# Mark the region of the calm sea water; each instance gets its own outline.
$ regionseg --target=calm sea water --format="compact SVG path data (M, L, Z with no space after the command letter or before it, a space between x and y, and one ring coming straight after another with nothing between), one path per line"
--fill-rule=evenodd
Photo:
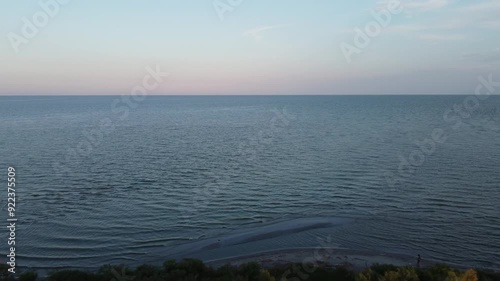
M319 240L330 238L334 247L415 255L460 265L500 269L500 97L493 97L481 102L471 115L451 113L443 118L448 109L464 102L465 96L319 96L315 97L298 96L294 97L149 97L144 101L120 102L118 97L0 97L0 162L6 182L8 165L17 168L17 252L19 265L38 267L93 267L108 263L138 263L160 261L167 257L192 256L209 259L275 249L316 246ZM439 143L427 141L422 149L416 143L432 138L437 133L445 134L446 140ZM304 227L295 227L287 221L303 217ZM341 223L324 223L312 218L332 219L342 218ZM0 246L3 258L7 247L5 230ZM7 212L4 205L1 213L4 219ZM6 183L2 203L6 199Z

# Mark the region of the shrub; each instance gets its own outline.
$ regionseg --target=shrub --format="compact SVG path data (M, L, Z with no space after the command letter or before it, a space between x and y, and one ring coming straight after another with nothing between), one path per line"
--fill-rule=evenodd
M179 269L183 269L191 273L202 273L206 270L206 266L205 265L201 260L193 259L185 259L183 260L177 264L177 266Z
M482 281L500 281L500 272L494 272L490 271L478 270L477 272L479 280Z
M239 275L242 275L248 278L249 281L259 281L260 274L261 272L261 268L259 264L255 262L251 262L241 266L239 269Z
M93 281L97 279L95 275L90 273L85 272L76 270L62 270L64 271L59 271L51 274L48 278L47 280L50 281L70 281L68 280L75 281Z
M235 280L236 276L236 273L234 267L228 264L225 265L220 267L216 270L214 275L220 279L220 280L229 281Z
M478 281L478 278L476 270L470 269L465 272L465 273L462 277L460 281Z
M428 272L431 279L431 281L448 281L446 280L455 281L455 280L451 279L457 277L461 274L456 270L453 270L452 268L447 265L443 264L436 264L428 269Z
M400 281L400 276L398 271L388 271L384 273L383 281Z
M22 273L19 278L19 281L36 281L38 276L37 273L33 272L24 272L26 273Z
M14 278L13 278L8 270L10 267L9 265L5 264L0 264L0 280L14 280Z
M370 268L373 272L375 276L384 276L386 272L395 271L397 271L398 268L397 267L393 265L389 265L385 264L383 265L379 264L375 264L370 267Z
M420 281L433 281L432 277L429 271L430 270L424 269L417 269L417 274L419 278Z
M152 279L156 277L160 277L161 273L161 269L158 267L150 265L141 265L136 269L135 274L135 279L139 280L148 279Z
M397 271L389 271L385 272L383 279L385 281L419 281L419 278L414 268L410 267L401 267L403 268L398 268Z
M408 281L419 281L419 278L415 268L411 267L402 267L404 268L399 268L398 270L401 280Z
M456 272L452 271L448 271L448 275L446 281L459 281L460 277Z
M122 265L118 266L107 265L102 267L95 273L73 270L65 270L51 273L44 281L260 281L293 280L324 281L459 281L500 281L500 273L484 271L478 271L471 269L463 273L446 265L436 265L429 268L416 269L412 267L398 267L391 265L375 265L360 272L356 272L347 267L338 267L334 268L326 266L315 267L313 271L305 271L303 264L289 264L285 266L278 266L265 270L256 262L244 264L238 267L225 265L215 270L209 267L199 260L191 259L186 259L179 262L172 260L166 261L162 267L150 265L142 265L133 270ZM7 273L8 266L0 264L0 281L37 281L37 274L33 272L26 272L17 279Z
M170 259L172 260L168 260L163 263L164 269L168 272L172 271L173 270L177 267L177 261L174 259Z
M356 277L356 281L369 281L376 280L375 274L372 269L368 268L369 269L366 269L362 272L357 274Z
M271 275L267 270L265 270L261 272L259 279L259 281L275 281L275 278L272 276Z
M100 278L102 280L108 281L122 277L131 276L133 273L133 271L124 265L114 265L116 266L108 265L104 265L98 270L97 274Z

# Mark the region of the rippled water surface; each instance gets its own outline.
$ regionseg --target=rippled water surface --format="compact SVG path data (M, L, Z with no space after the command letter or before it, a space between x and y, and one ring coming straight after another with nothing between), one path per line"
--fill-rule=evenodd
M39 267L71 266L92 267L107 263L139 263L189 255L209 259L273 249L316 246L319 239L330 237L335 247L412 254L420 253L426 258L460 264L500 269L500 97L491 97L470 114L445 113L455 105L463 103L465 96L410 96L302 97L148 97L144 102L116 103L117 97L0 97L0 167L6 171L9 164L17 168L17 214L19 218L17 251L20 265ZM446 139L440 143L426 141L421 148L416 144L443 132ZM299 218L304 225L295 225L294 220ZM6 243L1 242L2 253L6 251ZM4 205L1 217L7 217Z

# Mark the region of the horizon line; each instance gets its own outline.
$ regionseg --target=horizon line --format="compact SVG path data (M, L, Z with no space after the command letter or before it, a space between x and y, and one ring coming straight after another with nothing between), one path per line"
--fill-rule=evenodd
M287 96L461 96L474 95L474 93L414 93L396 94L398 93L378 94L359 94L354 94L154 94L146 95L146 97L239 97L239 96L243 97L256 96L254 97ZM0 97L95 97L134 96L130 94L26 94L6 95L0 94ZM491 94L491 96L500 96L500 94Z

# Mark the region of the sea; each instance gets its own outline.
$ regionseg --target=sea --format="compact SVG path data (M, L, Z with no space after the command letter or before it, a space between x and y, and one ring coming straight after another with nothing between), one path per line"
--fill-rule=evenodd
M8 226L7 181L9 166L15 169L16 262L18 266L37 268L96 268L105 264L125 264L160 263L167 259L191 257L212 260L282 249L324 247L413 256L420 254L423 259L465 267L500 269L500 96L412 96L382 95L378 96L10 96L0 97L0 164L3 186L0 193L2 225ZM0 243L0 262L7 262L9 229L3 227Z

